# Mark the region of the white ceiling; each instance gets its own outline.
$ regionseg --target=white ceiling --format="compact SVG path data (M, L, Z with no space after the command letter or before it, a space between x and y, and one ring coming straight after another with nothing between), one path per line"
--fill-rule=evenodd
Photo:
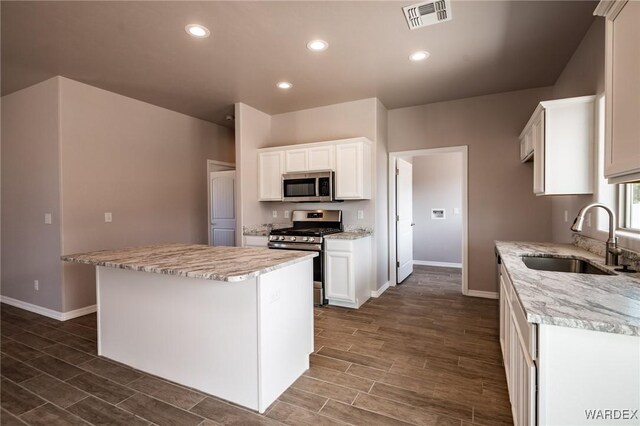
M401 9L413 1L359 2L241 2L152 2L47 2L1 1L2 94L10 93L58 74L63 76L210 121L222 124L233 103L240 101L272 114L376 96L389 108L401 107L553 84L593 20L594 1L453 1L453 21L412 31L408 29ZM200 23L212 30L209 39L192 39L183 30L188 23ZM319 37L329 42L330 48L320 54L306 50L306 42ZM432 56L423 63L410 63L407 56L414 50L428 50ZM290 80L295 86L286 92L274 87L277 80Z

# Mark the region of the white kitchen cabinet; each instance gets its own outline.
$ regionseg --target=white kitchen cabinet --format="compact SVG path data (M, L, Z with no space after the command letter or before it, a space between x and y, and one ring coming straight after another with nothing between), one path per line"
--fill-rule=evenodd
M554 195L587 194L593 193L594 169L594 136L595 96L580 97L540 102L521 134L521 160L531 157L531 153L523 152L522 143L526 147L529 142L533 146L534 178L533 186L535 195Z
M533 144L532 132L528 131L521 137L520 144L520 154L521 162L526 162L532 160L534 151Z
M371 199L372 164L371 155L371 142L364 138L352 142L336 144L335 148L336 152L335 194L335 198L339 200Z
M536 377L536 365L534 361L536 354L536 326L527 322L526 317L514 291L509 277L504 268L501 267L499 280L500 286L500 342L503 355L503 360L511 405L514 425L526 426L535 425L537 412L536 391L537 384Z
M247 247L267 247L268 243L268 237L266 236L257 236L247 235L245 236L244 237L244 246Z
M622 183L640 180L640 47L640 2L623 0L600 2L594 14L606 17L605 72L605 132L604 173L610 183Z
M298 149L287 149L284 151L285 165L285 173L300 172L305 172L309 170L308 165L308 149L304 148Z
M325 239L325 296L328 300L330 305L352 308L359 308L370 296L371 244L371 237L366 237L354 240Z
M335 170L335 146L331 143L326 145L321 145L308 148L308 171L331 170Z
M259 201L282 201L282 187L283 157L284 155L282 151L266 151L258 153L258 187Z

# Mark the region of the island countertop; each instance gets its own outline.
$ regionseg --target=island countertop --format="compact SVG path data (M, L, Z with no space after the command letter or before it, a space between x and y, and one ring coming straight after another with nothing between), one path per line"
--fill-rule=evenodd
M602 269L613 270L614 267L606 266L603 258L583 249L567 244L508 242L497 241L496 247L527 317L530 323L547 324L586 329L627 335L640 336L640 274L627 274L617 271L615 275L596 275L573 273L553 272L530 269L522 262L521 256L526 255L538 256L549 255L587 260L592 262Z
M186 244L161 244L147 246L64 255L60 257L64 261L138 271L203 279L233 282L243 281L317 256L316 252L308 252L288 250L270 250L266 248L252 248L228 247Z

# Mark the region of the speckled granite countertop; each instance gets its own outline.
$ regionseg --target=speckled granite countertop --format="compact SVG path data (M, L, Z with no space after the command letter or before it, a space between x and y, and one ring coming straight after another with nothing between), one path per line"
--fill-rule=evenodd
M357 230L353 231L348 231L327 235L323 237L326 239L335 239L350 240L354 240L366 237L372 235L372 231L368 230Z
M588 260L602 268L612 270L612 267L605 266L603 258L576 246L564 244L513 242L496 241L496 246L529 322L533 323L554 325L636 336L640 336L640 273L633 274L615 273L618 275L596 275L543 271L530 269L522 262L521 255L551 255Z
M318 253L287 250L270 250L266 248L215 247L204 245L176 244L162 244L149 246L75 254L60 256L64 261L131 270L204 279L234 282L241 281L309 259L316 257Z
M243 226L243 236L268 236L272 229L278 229L290 227L292 226L292 223L280 223L276 224L263 224L259 225Z

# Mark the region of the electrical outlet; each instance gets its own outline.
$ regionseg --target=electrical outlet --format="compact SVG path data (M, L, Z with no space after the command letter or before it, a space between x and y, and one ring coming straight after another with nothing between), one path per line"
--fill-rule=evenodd
M112 221L112 214L111 212L108 212L104 213L104 219L106 223L111 223Z
M586 219L586 223L587 227L591 227L591 213L587 213Z
M38 280L34 280L34 290L39 291L39 282Z
M272 212L272 216L273 218L277 218L278 217L278 213L277 210L273 210Z
M358 210L357 214L357 218L360 219L364 219L364 211L362 210Z
M286 210L284 212L284 218L289 218L290 216L290 211Z
M564 210L564 222L568 222L568 210Z
M44 216L44 223L47 224L51 224L52 222L52 217L51 213L45 213Z

